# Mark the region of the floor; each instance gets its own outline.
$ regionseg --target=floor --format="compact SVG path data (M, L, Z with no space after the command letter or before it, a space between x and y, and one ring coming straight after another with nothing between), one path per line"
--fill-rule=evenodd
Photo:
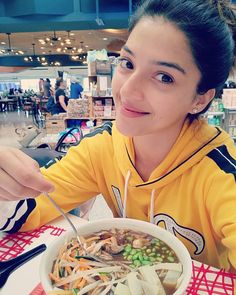
M18 130L29 127L30 126L34 126L32 120L31 116L26 116L25 112L20 111L16 112L8 112L0 113L0 146L8 146L18 148L22 147L19 141L19 134L18 136L15 131L18 127ZM89 212L87 218L90 220L95 220L99 219L112 217L112 213L108 207L103 197L100 194L96 199L92 208ZM55 141L55 135L47 135L44 129L42 129L40 134L34 139L30 145L33 148L44 141L45 139Z

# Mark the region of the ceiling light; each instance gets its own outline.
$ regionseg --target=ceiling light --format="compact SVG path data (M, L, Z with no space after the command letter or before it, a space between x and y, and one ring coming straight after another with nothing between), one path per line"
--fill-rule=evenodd
M12 48L11 43L11 37L10 39L11 33L6 33L8 40L8 48L5 48L0 51L0 54L9 55L22 55L25 53L21 50L19 50ZM6 44L5 41L4 43Z
M104 41L108 40L108 38L104 37L103 39Z
M68 29L66 36L57 36L56 31L54 31L52 36L44 36L44 38L42 38L38 39L41 45L45 45L41 49L47 48L48 50L52 49L52 51L54 51L58 53L62 53L68 51L68 49L66 48L61 48L61 50L59 49L58 48L66 46L67 47L75 47L75 45L72 45L72 42L75 41L75 38L72 38L71 35L70 31Z
M4 48L0 50L0 54L9 55L21 55L19 54L23 55L25 53L21 50L20 50L12 48L11 43L11 33L6 33L8 41L8 48ZM4 43L6 44L6 42L1 42Z
M41 38L38 40L42 45L49 44L50 46L54 46L57 42L61 40L61 37L59 37L56 35L56 31L54 29L53 34L52 36L46 36L45 38Z
M79 58L79 56L77 55L72 55L71 58L73 60L78 60Z
M46 62L47 62L45 57L37 56L36 57L35 48L35 43L32 43L32 47L33 53L31 56L25 56L24 59L25 62L39 63L42 64Z
M124 29L103 29L102 31L113 34L125 34L128 32Z
M1 42L2 45L5 45L7 43L5 42Z

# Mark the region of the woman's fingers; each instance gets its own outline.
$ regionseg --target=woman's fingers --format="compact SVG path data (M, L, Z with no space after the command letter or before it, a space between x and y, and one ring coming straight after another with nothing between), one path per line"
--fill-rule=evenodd
M8 192L2 188L0 186L0 201L2 201L15 200L15 197Z
M7 198L12 197L19 199L25 197L33 197L37 196L41 192L48 191L52 191L54 188L54 186L44 178L40 172L37 162L33 160L22 152L18 150L10 148L0 148L0 188L9 193Z
M20 199L19 195L17 196L12 194L0 187L0 201L18 201L22 199L21 197ZM29 195L27 197L28 198L32 197L33 198L39 195L40 193L41 192L37 192L34 194L35 193L31 193L31 196L29 192ZM22 198L25 199L26 197Z
M3 195L4 193L4 197L11 200L15 200L25 198L35 197L39 195L41 193L40 192L31 188L27 186L25 186L19 183L13 178L6 173L5 171L1 170L0 171L0 180L1 178L0 187L1 191L0 194Z

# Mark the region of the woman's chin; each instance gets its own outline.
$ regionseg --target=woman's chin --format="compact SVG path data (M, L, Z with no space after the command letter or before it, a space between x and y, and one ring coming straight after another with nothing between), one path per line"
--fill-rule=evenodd
M141 135L141 130L138 130L137 126L135 126L132 124L128 123L123 120L120 120L118 117L116 120L116 126L119 132L124 135L128 137L131 137Z

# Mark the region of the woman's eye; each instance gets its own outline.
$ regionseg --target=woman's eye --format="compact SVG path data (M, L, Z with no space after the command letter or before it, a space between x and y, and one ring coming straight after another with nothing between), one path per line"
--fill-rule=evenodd
M124 69L133 69L133 65L132 62L126 59L120 59L119 62L120 67Z
M169 84L173 83L173 80L169 75L165 74L157 74L155 78L161 82L164 83Z

